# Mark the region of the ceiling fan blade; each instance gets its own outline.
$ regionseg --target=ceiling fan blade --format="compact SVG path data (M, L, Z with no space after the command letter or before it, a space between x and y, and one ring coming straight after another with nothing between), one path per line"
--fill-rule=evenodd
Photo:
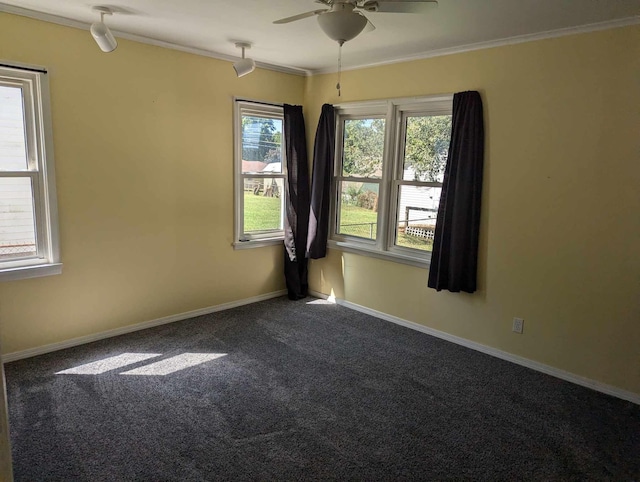
M426 13L438 4L437 0L380 0L378 1L368 1L363 4L361 8L366 11L381 13Z
M289 17L277 20L272 23L276 24L282 24L291 22L321 14L327 11L327 9L319 9L321 10L316 10L304 13Z
M358 11L356 13L363 17L367 20L367 24L365 26L362 31L362 33L367 33L371 32L377 28L375 26L362 12Z
M363 33L368 33L376 29L375 25L368 19L367 18L367 23L364 29L363 28Z

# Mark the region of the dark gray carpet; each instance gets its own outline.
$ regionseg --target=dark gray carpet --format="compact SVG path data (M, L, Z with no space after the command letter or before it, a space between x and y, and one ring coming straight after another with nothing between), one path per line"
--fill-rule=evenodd
M97 481L314 480L640 480L640 407L339 306L280 298L7 364L6 368L16 481L76 480ZM184 353L227 353L223 357L163 376L120 375L124 372ZM162 356L96 375L55 374L61 371L124 353L154 353Z

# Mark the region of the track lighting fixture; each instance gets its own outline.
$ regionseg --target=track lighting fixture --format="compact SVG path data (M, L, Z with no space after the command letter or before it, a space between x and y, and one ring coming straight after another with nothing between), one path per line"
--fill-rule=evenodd
M255 67L255 63L253 59L249 58L245 58L245 49L249 49L251 46L251 44L243 42L236 42L235 46L242 49L242 59L234 63L233 67L238 77L244 76L254 71Z
M103 20L105 15L112 15L113 13L110 8L102 6L97 6L92 9L100 13L100 21L92 24L90 28L90 31L94 39L102 51L107 53L111 52L117 48L117 42L110 30L105 24Z

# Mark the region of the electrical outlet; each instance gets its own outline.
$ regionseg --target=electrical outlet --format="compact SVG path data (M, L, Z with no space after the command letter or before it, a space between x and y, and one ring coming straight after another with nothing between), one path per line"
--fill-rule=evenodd
M523 332L524 319L520 318L514 318L513 320L513 324L512 331L519 334L522 334Z

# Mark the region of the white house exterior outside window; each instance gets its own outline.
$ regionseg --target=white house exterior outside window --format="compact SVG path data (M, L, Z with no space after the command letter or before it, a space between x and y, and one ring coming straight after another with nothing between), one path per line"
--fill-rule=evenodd
M47 275L60 273L62 267L59 254L54 164L47 75L41 68L14 67L0 67L0 281Z

